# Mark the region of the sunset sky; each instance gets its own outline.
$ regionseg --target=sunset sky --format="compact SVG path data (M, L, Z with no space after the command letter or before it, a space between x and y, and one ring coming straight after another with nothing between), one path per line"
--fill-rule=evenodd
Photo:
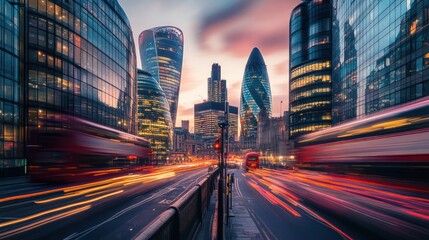
M279 116L281 111L288 109L288 66L289 26L290 12L301 0L161 0L119 0L131 23L137 50L138 67L141 67L138 46L138 36L143 30L154 27L169 25L179 27L184 33L184 58L179 99L179 108L176 126L181 126L181 120L190 120L191 132L193 132L193 122L194 104L202 102L207 96L207 79L210 75L212 63L219 63L222 68L222 78L227 80L229 104L239 107L241 84L244 72L245 65L253 47L258 47L261 51L268 69L273 99L273 116Z

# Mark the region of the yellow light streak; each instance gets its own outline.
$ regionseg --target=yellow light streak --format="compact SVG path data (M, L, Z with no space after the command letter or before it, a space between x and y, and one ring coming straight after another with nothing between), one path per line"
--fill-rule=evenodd
M16 229L6 232L0 234L0 238L6 238L11 236L17 233L19 233L30 230L37 227L44 225L51 222L59 220L66 217L71 216L76 214L87 210L91 208L91 204L83 207L66 212L38 221Z
M97 201L107 197L115 195L123 192L123 190L120 190L115 192L108 194L92 199L67 205L66 206L60 207L45 211L35 214L25 217L10 221L2 223L0 223L0 227L4 227L30 220L39 217L52 213L67 209L78 206L83 205Z

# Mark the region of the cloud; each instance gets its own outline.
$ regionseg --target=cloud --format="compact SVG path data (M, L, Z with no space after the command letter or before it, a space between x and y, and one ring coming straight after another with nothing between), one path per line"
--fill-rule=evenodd
M201 82L196 79L194 75L191 67L189 64L189 62L184 62L183 69L182 67L181 83L180 90L180 94L186 93L186 92L195 90L195 86L201 84Z
M243 0L237 4L208 16L202 21L200 35L200 47L207 51L226 52L239 57L247 57L253 47L257 46L267 55L280 51L287 50L289 43L289 24L290 14L292 10L301 0L294 0L289 1L281 0L257 1L249 1Z
M275 74L282 75L288 75L289 73L289 61L284 61L280 63L279 63L274 66L274 70Z
M192 115L193 117L194 111L194 107L192 106L193 107L188 107L181 105L180 104L179 109L180 115L184 115L188 116Z

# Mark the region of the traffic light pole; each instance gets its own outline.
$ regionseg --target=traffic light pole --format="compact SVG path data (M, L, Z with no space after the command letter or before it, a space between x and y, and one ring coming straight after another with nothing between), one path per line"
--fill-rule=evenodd
M217 226L218 224L217 233L217 239L219 240L223 240L224 238L224 167L223 146L223 128L221 127L221 123L218 124L221 128L221 147L219 152L220 158L220 167L219 165L220 174L218 186L218 209Z
M220 149L219 154L220 152L220 167L219 165L220 175L218 189L218 215L217 222L218 226L217 231L217 239L219 240L223 240L224 238L224 223L225 213L224 209L225 197L225 178L226 174L225 169L226 171L225 162L225 146L226 148L225 139L225 129L228 129L228 120L226 117L224 120L218 123L219 127L221 128ZM227 110L225 110L225 114L227 114ZM226 106L228 106L228 103L226 103Z

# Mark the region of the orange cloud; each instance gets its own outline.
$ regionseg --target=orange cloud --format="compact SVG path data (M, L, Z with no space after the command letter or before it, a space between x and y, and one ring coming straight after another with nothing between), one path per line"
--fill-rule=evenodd
M252 48L256 46L267 55L280 51L287 50L289 45L289 24L290 14L292 10L301 0L292 0L288 1L282 0L256 1L248 1L244 0L228 9L210 15L202 21L200 39L201 47L208 51L227 52L239 57L243 57L247 56Z
M184 64L182 70L181 80L180 93L181 94L195 89L195 86L201 84L200 81L197 80L192 73L192 69L189 65L189 62L184 62Z

